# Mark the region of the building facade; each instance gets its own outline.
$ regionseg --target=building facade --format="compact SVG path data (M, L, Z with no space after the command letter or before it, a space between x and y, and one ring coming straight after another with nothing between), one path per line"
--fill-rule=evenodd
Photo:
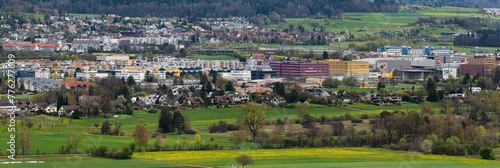
M470 58L467 60L467 64L462 64L460 68L460 74L463 75L468 74L472 76L478 74L485 76L491 69L493 67L497 66L495 58L491 58L484 56L474 56L474 58Z
M273 71L276 71L276 76L279 77L285 77L289 76L289 74L293 76L295 78L314 77L324 77L329 76L329 64L321 63L296 62L283 62L279 63L270 63L270 65Z
M318 61L313 61L311 62L327 64L329 65L329 74L332 75L348 75L352 76L359 75L368 75L369 71L369 62L367 61L342 61L338 59L324 59L326 60Z

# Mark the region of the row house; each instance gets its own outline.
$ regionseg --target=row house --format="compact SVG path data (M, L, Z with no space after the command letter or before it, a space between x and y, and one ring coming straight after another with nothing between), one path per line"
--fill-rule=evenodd
M12 43L5 43L1 46L5 49L3 50L12 51L33 51L50 52L59 51L60 47L60 44L58 43L18 43L20 44Z

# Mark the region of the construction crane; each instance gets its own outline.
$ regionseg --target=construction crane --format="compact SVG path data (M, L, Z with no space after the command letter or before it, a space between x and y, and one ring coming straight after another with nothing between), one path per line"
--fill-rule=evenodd
M174 69L166 69L152 68L154 69L148 68L122 68L122 70L126 70L141 71L152 71L156 72L161 71L166 71L173 72L173 76L176 77L180 77L180 70L178 68Z

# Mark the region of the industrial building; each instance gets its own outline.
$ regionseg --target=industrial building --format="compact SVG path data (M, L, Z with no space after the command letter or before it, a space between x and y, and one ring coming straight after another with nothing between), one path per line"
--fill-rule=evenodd
M336 76L345 75L353 76L360 75L368 75L369 71L369 62L367 61L343 61L339 59L324 59L326 60L317 61L313 61L311 62L317 63L321 63L328 64L329 66L329 74L332 75L338 75Z
M328 64L320 63L314 63L302 62L298 61L300 62L288 62L270 63L271 69L276 72L276 76L279 77L287 77L290 73L295 78L303 78L307 76L310 77L324 77L329 76L329 66Z

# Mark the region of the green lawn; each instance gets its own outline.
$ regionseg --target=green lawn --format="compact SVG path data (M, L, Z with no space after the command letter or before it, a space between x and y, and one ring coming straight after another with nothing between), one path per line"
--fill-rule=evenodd
M34 95L25 95L17 94L19 95L15 95L14 98L15 99L32 99ZM8 99L7 95L3 94L1 96L0 94L0 99Z
M110 118L112 124L118 121L122 123L121 131L125 132L125 136L111 136L88 134L91 130L95 129L93 125L96 123L102 124L105 120L104 118L84 118L76 120L70 120L66 118L62 124L58 117L40 116L34 117L35 125L31 129L33 136L33 146L29 153L35 154L37 150L41 153L57 153L62 144L66 144L66 141L70 135L75 136L79 134L83 136L84 150L93 145L96 146L103 144L107 144L110 148L114 148L121 150L122 146L131 144L135 140L131 135L135 129L139 119L142 118L147 122L147 127L150 133L157 128L157 124L159 119L159 114L152 114L142 110L135 110L134 116L126 115L121 115L117 118ZM222 120L232 123L236 122L236 119L241 110L240 108L227 108L223 109L207 109L186 111L187 116L190 118L191 124L194 129L198 130L202 137L208 144L212 144L216 143L229 148L232 144L228 140L229 133L215 133L213 134L208 132L208 127ZM355 116L359 116L366 112L341 109L334 107L329 108L310 108L311 114L318 117L322 115L330 116L335 115L343 115L348 112ZM281 108L272 108L266 113L274 118L295 118L297 109ZM178 140L182 141L183 137L187 137L190 142L194 135L178 135L174 133L167 134L167 142L171 147ZM8 141L9 132L3 131L0 134L0 141ZM242 147L257 147L257 144L251 143L244 143ZM148 146L153 146L155 141L152 137ZM7 144L0 145L0 149L7 149ZM37 123L42 123L42 128L38 130ZM49 127L51 122L56 124L54 128ZM17 125L21 126L19 118ZM2 129L5 130L5 126L0 126ZM214 140L210 140L213 136Z
M235 57L226 55L211 55L213 56L205 55L196 55L192 56L189 56L187 57L195 59L212 60L232 60L236 59Z
M62 123L57 117L41 116L31 117L36 124L31 128L33 139L33 148L28 152L32 154L41 153L58 153L61 145L66 144L66 141L70 135L82 135L84 146L82 150L87 149L93 145L96 146L103 144L121 151L122 146L128 145L134 141L134 137L131 136L141 118L147 122L147 127L150 134L156 129L159 118L159 113L154 114L148 113L144 110L135 110L133 116L127 115L121 115L117 118L110 118L112 124L118 121L122 123L121 129L125 134L125 136L112 136L89 134L92 130L100 132L100 129L95 129L94 123L102 124L106 119L102 118L84 118L76 120L65 119ZM202 138L206 143L223 145L227 147L233 146L228 139L230 133L208 133L208 127L222 120L230 123L234 123L241 110L240 108L226 108L222 109L210 109L190 110L185 112L191 122L191 126L199 132ZM310 112L312 116L316 117L325 116L329 117L343 115L348 113L354 117L358 117L363 114L376 115L380 113L377 109L383 109L387 107L374 106L368 110L363 110L363 106L359 108L360 110L346 108L330 107L311 104ZM296 118L297 108L271 108L266 114L270 116L274 119L281 118ZM195 135L178 135L174 133L167 134L167 142L171 147L177 140L182 141L185 137L190 143ZM0 141L8 141L10 133L3 130L0 134ZM242 147L257 147L256 143L244 143ZM153 146L155 141L152 137L148 146ZM0 145L0 149L7 149L7 144ZM19 118L16 124L22 129ZM49 125L52 123L56 123L54 129ZM42 129L38 128L38 123L42 123ZM5 130L5 126L1 125L1 129ZM414 109L420 109L417 104Z
M119 160L97 157L90 156L84 155L53 155L51 156L17 156L15 161L44 161L44 163L28 163L22 164L18 163L10 164L0 164L0 167L5 168L61 168L84 167L93 167L98 168L102 167L111 168L138 167L186 167L186 165L173 163L140 159ZM11 160L1 156L0 161L3 162L9 162L13 160Z
M452 156L432 155L408 154L409 152L369 148L300 148L298 149L270 149L248 150L201 151L162 152L156 152L134 153L133 157L137 158L178 163L206 166L215 167L229 167L237 164L234 159L237 156L243 154L251 155L254 159L254 164L248 167L352 167L442 167L498 167L500 162Z
M348 91L353 90L358 92L358 93L362 92L371 93L369 92L373 89L376 93L377 89L378 88L364 88L354 87L352 88L345 85L340 85L336 88L324 88L320 90L327 91L333 91L346 90ZM399 89L403 90L403 89L407 90L411 90L414 85L416 90L420 87L422 87L422 85L418 84L401 84L401 83L395 86L394 87L389 84L391 83L385 83L386 88L391 91L395 91ZM438 89L441 89L443 87L438 87Z

